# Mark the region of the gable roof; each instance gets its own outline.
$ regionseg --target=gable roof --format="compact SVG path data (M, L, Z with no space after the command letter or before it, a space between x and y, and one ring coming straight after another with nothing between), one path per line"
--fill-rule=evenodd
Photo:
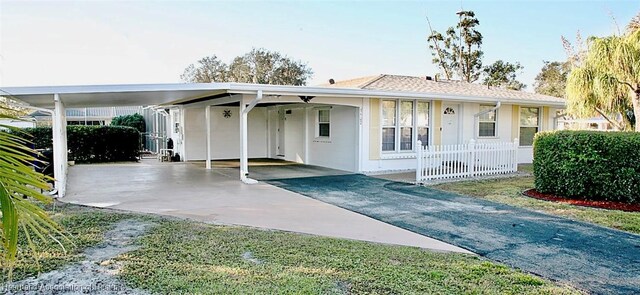
M352 88L383 91L410 92L449 95L456 95L468 97L479 97L494 98L498 100L504 99L515 100L537 101L545 103L551 102L556 103L564 103L565 99L534 93L497 88L484 85L456 81L442 80L437 81L433 80L428 80L424 77L407 76L382 74L382 75L364 77L341 81L337 81L333 84L327 84L321 85L327 87Z

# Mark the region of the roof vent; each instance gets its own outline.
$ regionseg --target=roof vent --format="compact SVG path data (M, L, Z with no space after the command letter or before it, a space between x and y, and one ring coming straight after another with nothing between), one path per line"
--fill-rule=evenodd
M426 80L431 81L434 79L430 76L426 76L426 78L425 76Z
M332 78L330 79L329 80L329 84L331 85L335 84L335 80Z

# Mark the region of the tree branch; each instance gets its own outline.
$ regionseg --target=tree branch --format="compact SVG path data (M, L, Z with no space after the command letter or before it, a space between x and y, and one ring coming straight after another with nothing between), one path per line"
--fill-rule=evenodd
M433 42L439 57L440 62L440 66L441 66L444 72L447 79L447 81L451 79L449 71L445 65L443 55L437 41L434 37L432 40ZM427 15L427 20L431 34L431 36L434 36L434 32L429 19Z
M636 91L636 87L635 89L632 84L628 82L622 81L621 81L615 77L613 75L612 77L617 83L622 84L627 86L632 89L630 90Z
M621 131L625 129L619 122L615 121L610 118L600 109L596 107L595 110L606 120L613 125L619 130L621 130Z

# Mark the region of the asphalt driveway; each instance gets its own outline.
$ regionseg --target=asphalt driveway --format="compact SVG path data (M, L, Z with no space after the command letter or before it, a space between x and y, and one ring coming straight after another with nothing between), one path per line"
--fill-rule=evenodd
M359 175L341 175L270 180L271 184L386 222L411 231L435 238L472 251L493 260L548 278L567 283L594 294L640 294L640 236L585 223L539 213L502 204L433 189Z

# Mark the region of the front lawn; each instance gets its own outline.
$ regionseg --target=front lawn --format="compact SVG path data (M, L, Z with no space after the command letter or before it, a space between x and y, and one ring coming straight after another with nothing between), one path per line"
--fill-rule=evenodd
M180 221L165 221L142 240L141 248L120 258L126 263L121 274L124 279L135 287L163 293L238 294L399 294L559 294L576 292L566 287L561 287L537 277L469 255L433 252L411 247L392 246L340 239L328 238L274 231L259 230L243 227L216 226L199 223Z
M64 227L70 241L56 237L60 244L54 239L43 241L32 235L33 241L37 247L38 251L36 256L29 250L25 236L21 233L19 242L21 250L18 254L12 280L17 281L26 277L52 270L81 259L82 252L85 248L97 245L102 242L104 233L111 228L111 225L121 220L129 218L147 218L139 215L93 209L85 207L58 203L55 207L49 206L47 210L54 220ZM0 284L5 283L8 279L6 266L0 261L0 269L4 272L0 279Z
M519 177L504 178L485 180L454 182L435 185L434 188L486 199L506 204L561 216L576 220L584 221L604 226L634 233L640 234L640 212L628 212L584 207L534 199L521 195L523 191L534 187L534 180L533 176L517 176ZM530 165L520 167L520 171L530 172Z
M61 204L54 216L69 232L75 245L64 252L52 242L41 244L39 259L43 272L58 268L81 259L82 250L100 244L106 231L113 229L115 224L126 219L142 220L153 225L137 240L140 248L116 257L114 265L120 265L116 275L130 286L162 294L288 294L479 294L576 294L577 290L470 255L432 252L412 247L394 246L243 227L211 225L183 220ZM22 255L16 268L14 280L38 273L33 259Z

